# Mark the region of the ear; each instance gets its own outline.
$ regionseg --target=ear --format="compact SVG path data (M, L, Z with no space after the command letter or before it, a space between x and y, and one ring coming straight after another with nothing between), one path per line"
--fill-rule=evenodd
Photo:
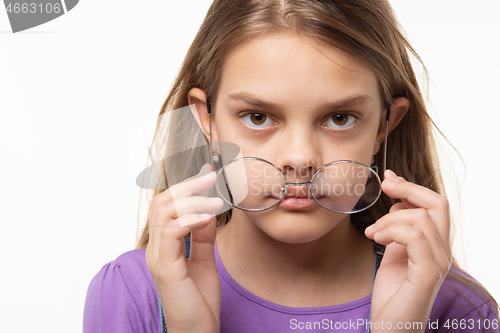
M393 102L391 106L390 121L389 119L388 133L392 132L393 129L400 123L404 116L408 112L410 105L409 100L405 97L397 97ZM380 148L380 146L385 139L386 126L386 122L385 113L381 118L381 122L377 134L375 144L373 151L373 155L377 154Z
M209 123L209 115L207 111L206 96L205 92L198 88L191 88L188 93L187 96L191 111L193 115L201 129L207 139L210 140ZM216 129L215 120L214 105L212 104L211 124L212 126L212 141L218 141L217 131Z

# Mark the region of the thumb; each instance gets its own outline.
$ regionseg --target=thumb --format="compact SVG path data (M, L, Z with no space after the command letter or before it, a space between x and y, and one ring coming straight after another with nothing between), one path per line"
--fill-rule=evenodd
M212 167L211 165L207 163L208 164L204 164L200 170L200 172L198 174L200 177L205 175L208 174L213 171Z
M198 178L208 174L212 172L212 170L213 170L211 165L207 163L208 164L204 164L200 170L199 173L184 180L183 181L183 182L187 182Z
M381 187L385 194L392 198L400 199L407 209L416 208L416 206L412 204L407 200L403 198L400 198L401 193L398 190L402 185L407 182L403 177L398 177L391 169L387 169L384 174L384 180ZM402 208L401 206L397 206L396 209Z

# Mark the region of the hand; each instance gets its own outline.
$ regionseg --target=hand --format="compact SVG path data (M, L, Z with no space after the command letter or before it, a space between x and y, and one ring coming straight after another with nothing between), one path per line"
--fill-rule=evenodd
M371 314L371 322L381 326L382 321L387 329L387 323L391 321L392 329L387 330L393 332L398 322L407 325L412 324L411 330L404 327L397 332L424 332L437 293L451 266L452 257L449 239L450 225L449 209L448 202L446 198L426 188L407 181L397 176L392 171L387 170L382 185L382 189L389 197L398 198L403 202L394 204L386 215L381 218L372 226L365 230L365 235L378 243L387 246L375 281L372 295ZM413 322L422 322L421 328L413 327ZM371 332L381 332L385 330L372 328Z
M221 301L219 276L217 272L214 255L214 245L216 233L216 219L213 215L223 207L223 201L219 198L209 199L201 195L215 184L217 175L207 163L201 170L200 174L175 185L156 196L153 200L149 224L149 240L146 252L146 262L160 296L168 332L220 332L220 305ZM184 237L192 230L190 259L186 259L186 250ZM199 177L207 172L206 176Z

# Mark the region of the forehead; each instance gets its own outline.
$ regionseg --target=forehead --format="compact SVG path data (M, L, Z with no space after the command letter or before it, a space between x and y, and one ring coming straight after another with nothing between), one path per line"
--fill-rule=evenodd
M232 50L227 57L223 67L218 98L224 101L231 94L247 92L265 99L270 100L283 106L307 108L326 102L338 100L355 95L370 95L375 103L380 103L380 97L377 77L371 69L352 56L338 48L316 40L293 33L277 33L269 35L257 37L239 45Z

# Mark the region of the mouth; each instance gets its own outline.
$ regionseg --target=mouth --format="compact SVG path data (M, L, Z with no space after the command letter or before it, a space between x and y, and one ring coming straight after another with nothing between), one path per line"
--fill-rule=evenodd
M285 197L279 204L280 207L287 209L307 209L316 206L316 202L313 198L301 197Z
M287 192L284 198L280 203L279 206L286 209L305 209L310 208L316 205L316 201L313 198L307 186L301 186L299 187L295 186L291 186L287 188Z

